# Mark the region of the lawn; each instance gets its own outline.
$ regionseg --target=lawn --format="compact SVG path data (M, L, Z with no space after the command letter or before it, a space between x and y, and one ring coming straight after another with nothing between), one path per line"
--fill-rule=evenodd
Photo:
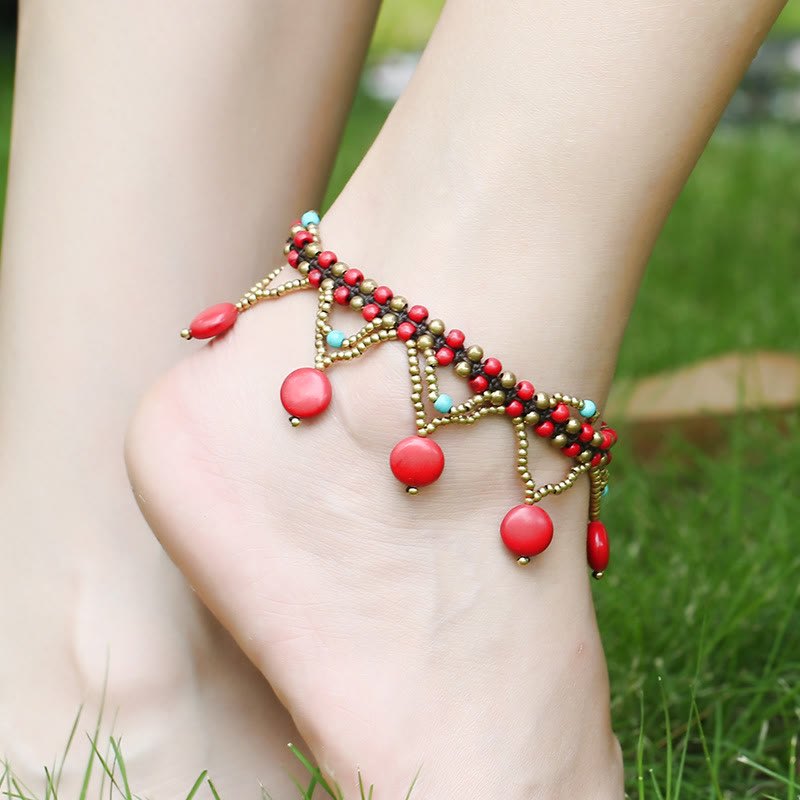
M611 494L604 517L614 539L612 570L594 590L611 674L614 723L627 757L629 795L656 800L799 798L800 784L793 778L800 708L800 628L795 621L800 570L800 454L800 421L791 413L778 424L766 415L750 414L729 421L726 441L711 454L674 437L659 464L638 463L623 444L619 449ZM618 375L637 377L734 349L772 348L797 352L800 347L800 130L768 126L719 129L679 199L654 250L621 354ZM337 193L382 124L389 107L359 93L332 178L328 201ZM414 0L420 7L414 28L397 23L398 3L387 5L378 34L378 49L418 46L427 34L437 3ZM0 177L5 178L12 67L10 47L0 48ZM800 0L789 4L779 26L784 33L800 29Z

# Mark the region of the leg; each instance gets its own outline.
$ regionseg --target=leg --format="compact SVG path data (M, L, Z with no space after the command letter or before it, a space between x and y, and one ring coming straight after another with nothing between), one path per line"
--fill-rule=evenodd
M78 705L85 700L84 724L65 774L73 786L85 762L85 729L91 728L109 661L108 719L120 708L115 734L122 735L135 790L164 797L185 793L205 766L228 797L256 793L258 777L275 792L294 792L282 768L294 765L285 745L298 734L265 682L207 613L153 540L131 496L121 453L125 424L142 390L177 359L181 345L170 319L254 279L283 239L283 218L321 197L375 16L375 0L314 0L303 7L334 40L348 36L348 47L312 48L298 61L295 3L221 0L199 6L190 2L45 3L28 0L21 7L17 84L0 303L0 361L2 365L0 476L0 561L4 566L0 635L8 643L0 668L0 750L28 782L63 749Z
M225 339L196 353L163 380L145 400L129 433L129 466L144 512L175 561L280 692L307 742L352 798L356 763L386 796L403 796L420 764L422 797L622 797L619 757L609 720L607 677L585 569L586 485L545 502L558 532L552 546L527 570L517 570L498 543L497 522L518 496L510 434L498 424L482 423L469 432L442 430L448 473L423 496L409 501L386 468L389 449L412 430L401 346L388 346L332 374L335 401L325 418L295 431L283 426L277 387L291 369L311 362L312 296L300 296L248 312ZM561 2L481 4L450 0L413 81L368 156L321 226L324 241L347 261L466 331L492 354L543 388L604 400L639 277L661 224L742 73L782 4L724 0L705 5ZM537 484L564 475L562 459L549 448L532 447ZM189 499L200 495L213 500L197 508ZM197 542L215 559L198 558ZM246 392L237 377L248 373Z

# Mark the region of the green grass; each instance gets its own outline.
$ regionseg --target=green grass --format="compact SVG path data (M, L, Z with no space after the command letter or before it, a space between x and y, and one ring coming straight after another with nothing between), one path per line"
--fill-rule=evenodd
M780 427L760 416L731 421L723 448L707 454L675 438L659 464L639 464L623 446L616 458L614 480L604 516L613 538L613 567L595 592L611 678L613 718L627 758L629 796L648 800L793 799L800 795L795 769L800 708L800 627L795 624L798 602L800 491L800 419L789 414ZM637 376L733 349L774 348L797 351L800 314L800 135L798 131L769 127L718 131L677 203L655 248L620 358L619 374ZM328 201L339 191L382 123L389 108L359 94L335 169ZM85 746L92 763L105 777L105 789L128 798L137 778L126 773L120 739L88 746L82 729L75 728L72 747ZM0 50L0 176L5 176L9 122L11 58L7 48ZM0 794L9 798L57 797L58 768L51 766L46 789L36 794L16 783L0 764ZM298 760L298 797L337 796L313 767ZM186 797L218 797L210 777L202 773ZM800 28L800 0L790 4L781 21L782 29ZM400 42L397 24L383 19L380 48ZM375 783L380 796L380 776L369 776Z

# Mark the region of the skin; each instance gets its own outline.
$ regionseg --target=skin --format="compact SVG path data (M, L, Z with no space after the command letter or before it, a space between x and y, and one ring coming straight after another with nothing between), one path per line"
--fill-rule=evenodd
M403 353L390 346L333 373L334 403L324 418L294 431L276 399L283 375L313 359L314 298L307 293L247 312L227 336L176 365L147 393L128 430L128 469L140 507L165 550L281 699L318 762L355 798L355 767L386 796L403 796L420 765L420 797L621 798L621 761L608 716L609 689L585 565L586 487L583 483L545 505L557 528L552 546L527 570L519 570L498 542L497 523L519 498L510 431L488 421L468 431L441 431L449 465L440 483L410 501L385 466L390 447L413 430ZM178 355L163 344L203 306L236 296L270 268L263 266L291 219L311 204L333 146L294 148L309 160L262 146L268 130L287 147L311 127L285 114L285 75L251 68L238 44L257 41L251 24L232 24L218 58L234 58L239 69L209 69L205 54L221 10L190 48L206 82L171 58L177 86L197 85L197 94L174 90L155 110L153 85L167 85L160 70L139 72L140 59L105 57L125 74L91 75L106 91L84 95L88 68L68 39L48 69L21 71L0 315L3 368L2 511L17 522L2 555L28 565L43 545L60 556L37 580L51 594L26 597L27 580L11 584L57 653L91 653L78 634L92 631L96 659L72 671L70 690L76 699L86 675L100 676L104 646L124 655L130 635L108 641L91 613L113 588L116 611L136 618L120 631L155 631L175 672L130 678L131 697L173 698L215 631L140 527L122 543L137 561L119 565L110 522L125 505L120 466L107 455L142 384ZM413 80L372 149L321 225L323 239L350 263L428 308L538 386L604 401L642 269L668 210L782 3L730 0L703 3L555 2L481 4L450 0ZM564 459L544 446L532 448L537 483L564 476ZM34 692L29 659L5 663L1 683ZM155 586L178 599L142 603L140 577L161 570ZM249 710L260 675L254 670L232 689ZM166 120L132 136L127 92L145 120ZM61 25L50 24L25 62L38 63ZM97 296L126 301L93 305L91 315L76 321L74 307ZM100 142L132 141L100 163ZM199 635L173 635L187 612ZM157 624L167 601L184 610ZM79 118L67 94L99 118ZM35 493L42 484L58 497L43 504ZM245 55L268 59L260 40ZM130 42L130 25L120 25L119 42ZM38 280L38 265L47 263L47 285ZM256 770L244 757L237 774ZM31 748L43 732L26 733Z

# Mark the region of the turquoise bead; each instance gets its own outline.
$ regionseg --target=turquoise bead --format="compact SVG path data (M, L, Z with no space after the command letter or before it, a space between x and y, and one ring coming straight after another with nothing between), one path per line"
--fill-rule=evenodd
M440 394L434 403L434 408L441 413L449 413L453 406L453 401L450 396L444 394Z
M319 215L314 211L307 211L302 215L301 220L301 224L305 227L311 224L318 225L320 221Z
M609 491L609 487L607 486L605 486L603 491L601 495L601 497L605 497L608 493Z
M589 418L595 415L597 410L596 406L594 402L590 400L584 400L583 406L580 410L580 414L585 418Z
M328 344L332 347L336 348L340 348L344 342L345 336L343 332L336 330L331 330L327 335L326 339Z

